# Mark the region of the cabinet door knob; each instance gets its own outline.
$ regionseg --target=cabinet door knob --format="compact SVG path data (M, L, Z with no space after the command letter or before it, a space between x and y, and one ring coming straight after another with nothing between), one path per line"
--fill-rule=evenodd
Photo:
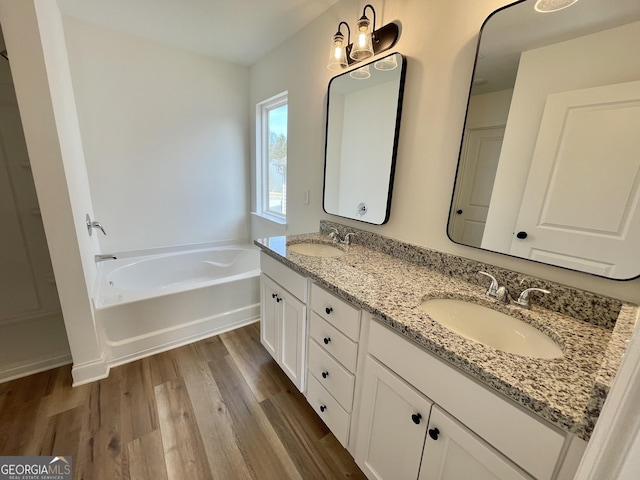
M429 429L428 432L429 436L434 440L438 440L439 433L440 433L438 428L431 428L433 429Z
M333 309L332 307L326 307L325 310L326 314L328 315L332 313Z
M278 303L282 301L283 300L279 297L276 297L276 302Z
M328 345L329 344L331 340L330 337L325 337L323 340L325 345Z
M272 298L276 298L277 296L277 294L276 293L272 293Z
M327 407L325 405L321 405L320 408L321 412L324 412L325 411Z
M412 414L411 417L412 421L417 425L420 424L422 417L423 416L419 413L414 413L416 414Z
M326 379L329 375L329 372L325 371L324 371L321 373L322 377Z
M521 231L517 233L516 236L518 239L526 239L528 235L527 232L523 231Z

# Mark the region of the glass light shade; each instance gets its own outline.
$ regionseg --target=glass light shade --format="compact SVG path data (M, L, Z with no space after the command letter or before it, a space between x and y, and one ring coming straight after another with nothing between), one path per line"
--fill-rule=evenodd
M372 40L372 36L369 28L370 22L366 16L362 16L357 23L357 31L350 55L351 59L359 61L365 59L374 55Z
M579 0L538 0L534 7L537 12L544 13L549 13L558 11L568 7L572 5Z
M371 75L370 71L370 67L367 65L361 67L350 72L349 74L352 78L360 80L368 79Z
M395 69L398 65L396 55L391 55L379 60L374 63L374 67L378 70L383 71L390 71Z
M346 54L346 46L344 40L344 36L340 33L336 33L333 38L328 63L327 68L331 70L340 70L346 68L348 65Z

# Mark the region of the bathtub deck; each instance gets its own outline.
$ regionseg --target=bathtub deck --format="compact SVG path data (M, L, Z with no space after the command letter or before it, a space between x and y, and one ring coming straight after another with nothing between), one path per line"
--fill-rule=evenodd
M365 478L351 458L259 343L258 323L246 327L112 369L108 379L71 389L70 367L63 367L0 385L0 452L4 455L72 455L74 479L251 479L275 479Z

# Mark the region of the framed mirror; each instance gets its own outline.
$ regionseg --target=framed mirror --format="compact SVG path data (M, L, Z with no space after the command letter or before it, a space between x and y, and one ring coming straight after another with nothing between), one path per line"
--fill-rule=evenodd
M640 276L640 48L640 3L636 0L578 0L568 7L552 12L540 12L541 4L560 3L540 0L522 0L496 11L488 17L481 29L447 230L450 239L457 243L618 280Z
M387 223L389 216L406 70L406 63L402 54L394 53L335 77L330 81L328 91L323 200L323 208L326 213L378 225Z

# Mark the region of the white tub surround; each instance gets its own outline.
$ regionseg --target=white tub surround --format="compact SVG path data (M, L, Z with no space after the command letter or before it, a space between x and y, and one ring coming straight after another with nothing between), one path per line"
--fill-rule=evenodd
M201 250L185 251L145 257L135 257L102 261L94 295L96 321L108 365L114 366L186 344L254 322L259 319L259 252L249 244Z

